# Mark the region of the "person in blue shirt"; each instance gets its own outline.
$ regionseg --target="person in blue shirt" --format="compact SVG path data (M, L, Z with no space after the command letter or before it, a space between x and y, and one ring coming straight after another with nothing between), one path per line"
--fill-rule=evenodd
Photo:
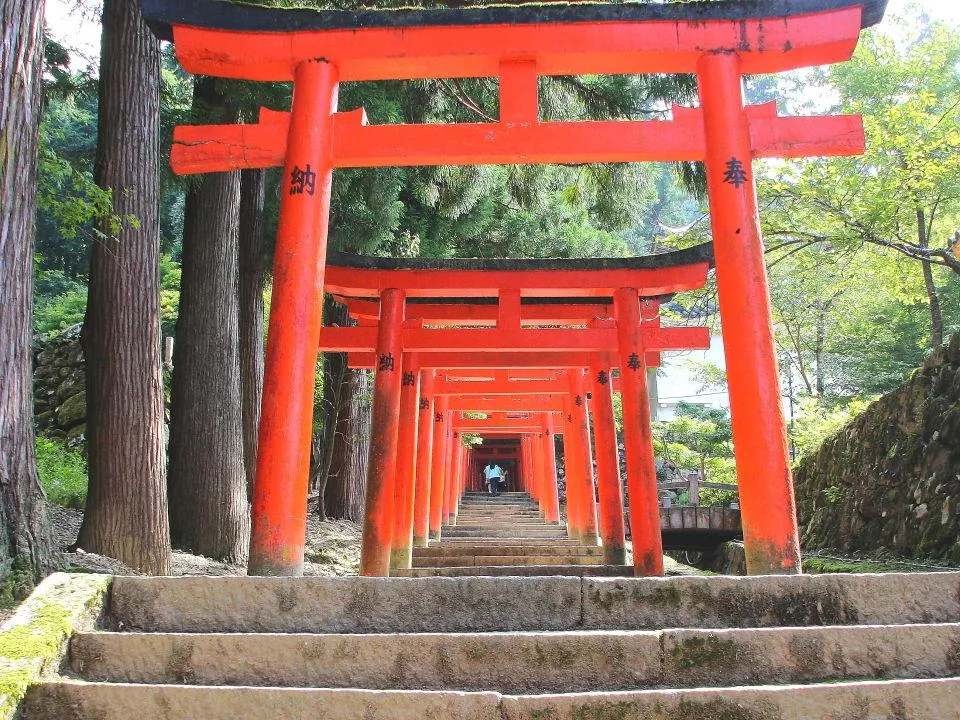
M488 486L488 490L491 495L499 495L499 486L504 477L504 471L499 465L492 461L484 468L485 479Z

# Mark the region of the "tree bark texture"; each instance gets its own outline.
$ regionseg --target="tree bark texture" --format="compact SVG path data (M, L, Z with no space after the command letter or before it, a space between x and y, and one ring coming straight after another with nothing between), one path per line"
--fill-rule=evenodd
M142 572L159 575L170 574L171 558L167 501L159 285L159 110L160 56L159 43L142 20L137 0L104 0L96 177L98 184L113 191L114 213L138 217L139 228L125 227L117 236L99 240L92 249L88 305L83 334L86 363L88 461L90 482L86 510L78 542L85 550L112 557Z
M17 571L25 586L38 580L55 565L55 550L47 518L43 492L39 484L36 469L31 367L33 247L35 224L38 130L40 125L43 0L0 0L0 31L3 37L0 46L0 574L5 582Z
M240 368L238 291L238 218L240 194L240 172L207 174L188 192L185 210L180 306L176 332L171 410L170 463L168 480L172 545L220 560L242 563L247 559L250 526L244 463ZM199 78L195 87L194 104L214 107L220 102L215 80Z
M266 277L264 224L265 170L246 170L241 173L241 185L239 231L239 326L244 456L248 499L252 497L253 484L255 479L264 367L264 286Z
M944 344L942 312L938 293L933 275L931 262L923 261L922 266L925 287L928 298L931 319L930 332L930 345L934 350ZM916 212L917 220L918 244L921 249L926 249L930 246L925 211L921 208L917 208Z
M347 365L347 356L341 353L324 353L323 411L323 454L318 473L321 498L321 515L326 517L361 521L363 517L365 483L372 418L372 386L369 372L352 370ZM335 303L328 298L325 303L325 325L346 325L349 321L345 306Z

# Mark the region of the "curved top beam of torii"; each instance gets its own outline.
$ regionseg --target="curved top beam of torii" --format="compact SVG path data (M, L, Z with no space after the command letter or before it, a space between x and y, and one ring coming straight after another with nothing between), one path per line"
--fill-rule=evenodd
M340 66L343 81L440 77L478 77L495 75L501 58L510 54L535 60L543 74L554 75L666 72L693 72L696 60L703 52L736 51L742 56L746 73L775 72L844 60L851 54L860 30L881 21L887 0L715 0L711 2L537 3L510 5L477 2L466 8L345 11L264 7L264 3L215 0L142 0L143 13L161 39L174 40L183 66L192 73L267 81L291 80L296 64L319 55ZM531 25L551 27L549 34L531 33Z
M532 4L442 10L296 11L265 8L221 0L142 0L145 17L172 32L179 60L192 73L264 81L291 81L297 68L322 59L339 82L422 78L499 77L501 99L498 123L368 125L364 108L333 113L328 160L334 168L400 166L706 160L707 150L703 109L674 106L669 120L581 122L542 122L538 110L537 77L556 75L653 73L693 73L704 56L736 54L738 74L768 73L847 60L852 55L863 27L879 21L887 0L713 0L709 2ZM283 166L287 160L291 114L264 109L257 124L179 127L175 132L170 165L181 174ZM774 104L746 107L752 158L860 155L865 142L859 116L779 117Z
M703 287L713 259L712 243L708 243L685 249L629 258L537 259L464 259L386 258L333 253L328 254L324 284L326 292L348 298L377 298L382 290L390 288L403 290L406 298L443 298L454 307L457 302L468 305L474 298L499 298L503 291L517 291L522 298L543 298L545 303L570 304L572 298L588 297L609 299L614 291L622 287L636 287L642 298L656 297Z

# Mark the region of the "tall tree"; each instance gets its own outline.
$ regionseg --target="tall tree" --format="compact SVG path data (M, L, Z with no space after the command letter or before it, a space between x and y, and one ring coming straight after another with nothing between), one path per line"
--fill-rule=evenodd
M240 172L204 175L188 192L185 210L180 305L175 344L171 412L169 487L171 535L174 546L217 559L241 563L248 555L249 513L244 462L240 368L238 288L238 217L240 198ZM198 116L228 122L236 119L223 95L226 86L211 78L198 78L193 102Z
M0 332L0 574L6 580L14 571L35 582L55 564L54 546L46 515L43 494L36 474L31 375L31 335L33 243L35 224L38 130L40 125L43 0L1 0L0 5L0 139Z
M852 61L814 75L815 92L805 85L802 97L841 97L838 111L862 113L867 136L867 152L861 157L810 160L783 166L760 187L766 236L779 248L792 251L815 245L846 250L868 247L899 254L920 264L928 310L928 346L941 345L945 323L940 295L946 285L960 273L960 258L953 249L954 235L960 223L960 80L956 69L960 59L960 42L954 29L912 13L900 18L900 27L917 29L915 36L899 43L876 30L864 36Z
M350 369L345 353L325 353L323 359L323 377L322 400L319 410L322 417L322 435L314 440L311 486L319 497L318 512L321 518L334 518L358 521L362 519L367 462L372 416L370 375L367 371ZM325 325L347 326L350 322L345 306L327 297L323 313Z
M264 217L265 185L266 174L264 170L246 170L241 173L241 189L239 217L239 330L242 400L243 439L248 498L252 497L252 489L255 478L264 367L264 291L266 276Z
M113 192L115 214L136 216L137 222L112 235L106 227L92 249L88 302L83 334L86 363L88 464L90 480L86 511L77 543L87 550L113 557L138 570L153 574L169 574L171 558L167 507L163 388L160 327L159 224L160 45L141 18L138 0L105 0L102 15L103 33L96 175L98 185Z

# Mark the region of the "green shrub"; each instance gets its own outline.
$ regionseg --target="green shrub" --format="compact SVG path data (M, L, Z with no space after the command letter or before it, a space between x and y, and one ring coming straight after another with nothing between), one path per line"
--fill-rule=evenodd
M86 502L88 481L86 461L79 451L69 449L55 440L38 436L36 444L38 469L40 482L46 493L49 502L61 506L73 508L83 508Z
M86 311L87 297L86 288L71 290L59 296L39 300L34 310L34 332L46 336L53 335L68 327L82 322Z

